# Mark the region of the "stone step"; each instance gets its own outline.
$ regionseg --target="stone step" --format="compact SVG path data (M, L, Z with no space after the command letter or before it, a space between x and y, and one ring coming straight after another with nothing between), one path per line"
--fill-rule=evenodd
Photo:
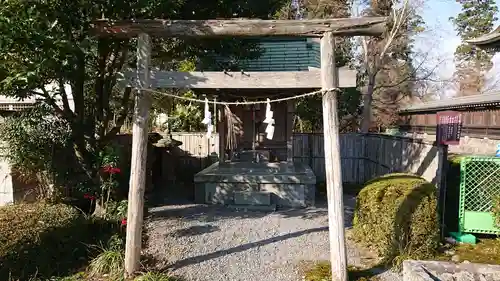
M252 205L267 206L271 205L271 193L269 192L257 191L238 191L234 192L234 204L237 205Z
M276 206L275 204L269 205L238 205L232 204L227 206L232 209L234 209L240 211L255 211L268 212L272 212L276 211Z

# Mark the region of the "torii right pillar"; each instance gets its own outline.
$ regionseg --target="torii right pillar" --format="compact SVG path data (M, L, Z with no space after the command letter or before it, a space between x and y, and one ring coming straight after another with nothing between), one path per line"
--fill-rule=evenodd
M322 101L323 119L324 141L326 180L328 203L330 254L332 281L347 281L347 257L345 245L344 211L340 152L338 111L337 98L339 81L338 80L338 70L335 63L335 38L331 32L326 32L321 39L321 78L322 88L324 91Z

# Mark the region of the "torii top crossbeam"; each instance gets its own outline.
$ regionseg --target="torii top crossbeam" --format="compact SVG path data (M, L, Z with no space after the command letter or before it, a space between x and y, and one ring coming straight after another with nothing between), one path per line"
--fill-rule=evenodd
M94 32L99 36L107 36L127 38L132 38L144 33L154 36L169 37L221 37L225 36L238 37L265 36L288 36L321 37L323 33L330 32L335 36L379 36L384 32L386 17L360 17L358 18L322 19L304 20L269 20L247 19L219 20L135 20L114 21L104 19L94 21Z
M224 37L285 36L320 37L327 32L335 36L379 36L385 31L385 17L361 17L359 18L321 19L305 20L269 20L247 19L211 20L129 20L115 21L102 19L94 21L93 30L96 35L102 37L131 38L144 34L161 37ZM302 88L307 89L318 89L320 84L319 72L281 72L268 72L247 74L242 81L230 75L225 75L219 72L192 73L182 72L158 72L154 74L156 86L160 88L169 88L173 86L183 88L206 88L210 89L235 88L266 88L263 86L271 84L280 89ZM356 71L343 71L340 87L353 87L356 80ZM260 75L267 79L259 79ZM127 76L132 77L137 75L133 74Z

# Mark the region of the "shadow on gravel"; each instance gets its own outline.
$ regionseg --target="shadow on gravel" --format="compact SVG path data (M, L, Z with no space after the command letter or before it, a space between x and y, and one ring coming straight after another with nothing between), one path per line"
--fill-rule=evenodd
M189 236L193 236L210 233L214 232L219 231L219 227L211 225L207 224L209 225L200 225L192 226L187 228L176 230L167 234L169 236L180 237Z
M327 217L328 212L326 200L318 200L315 207L301 208L293 208L279 209L274 212L250 211L242 211L231 209L221 205L208 205L194 204L186 201L180 202L169 202L162 206L149 209L149 216L150 221L171 219L194 220L207 223L227 219L237 219L260 218L270 215L270 214L282 216L284 218L291 218L314 219L321 217ZM346 195L344 198L345 220L345 227L352 227L352 219L354 210L355 200L353 196Z
M151 221L171 219L193 220L203 222L213 222L219 220L241 218L241 219L250 218L260 218L270 214L266 212L249 211L248 212L232 210L224 206L214 205L195 205L191 203L189 204L179 204L167 205L160 207L151 208L149 211L150 219Z
M196 256L177 261L173 264L169 265L167 269L175 270L186 266L200 263L209 260L236 253L245 251L254 248L293 238L312 233L319 232L328 231L328 227L319 227L295 232L274 237L262 240L255 242L245 244L228 249L218 251L204 255Z

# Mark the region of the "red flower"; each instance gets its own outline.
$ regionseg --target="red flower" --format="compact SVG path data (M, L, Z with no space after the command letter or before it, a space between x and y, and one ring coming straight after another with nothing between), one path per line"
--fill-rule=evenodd
M116 174L121 172L121 169L116 167L112 167L111 165L107 165L103 167L103 171L106 173L112 174Z
M86 199L93 200L91 201L96 200L96 196L95 196L88 194L84 194L83 198L84 197Z
M121 169L119 168L112 168L109 173L112 174L117 174L121 172Z
M123 220L122 218L121 225L124 226L127 224L127 220L125 217Z
M110 171L113 167L109 165L107 165L103 167L103 171L106 173L109 173Z

